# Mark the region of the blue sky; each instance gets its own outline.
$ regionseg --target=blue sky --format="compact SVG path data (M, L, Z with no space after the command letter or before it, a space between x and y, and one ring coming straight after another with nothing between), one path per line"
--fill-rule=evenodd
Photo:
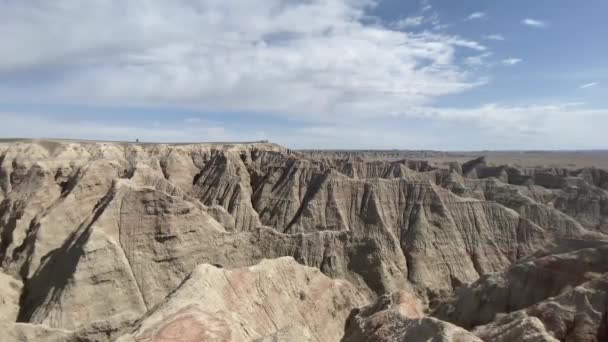
M589 0L582 3L564 0L457 1L449 0L265 0L177 0L173 1L65 0L0 0L0 39L4 46L0 51L0 137L54 137L121 140L174 141L234 141L267 139L295 148L382 148L464 150L497 149L608 149L604 135L608 127L608 25L605 21L608 1Z

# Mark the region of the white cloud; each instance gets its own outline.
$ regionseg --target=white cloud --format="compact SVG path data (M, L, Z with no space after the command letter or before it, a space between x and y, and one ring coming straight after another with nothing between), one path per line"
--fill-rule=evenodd
M494 34L490 35L487 35L483 37L483 38L487 40L500 41L504 41L505 39L505 37L499 34Z
M523 60L519 58L506 58L508 59L504 59L500 62L504 65L513 66L518 64L522 62Z
M522 24L528 26L539 28L543 28L547 26L547 23L543 21L529 18L526 18L522 20Z
M597 86L598 84L599 86L599 82L592 82L584 84L579 87L581 89L585 89Z
M485 12L474 12L469 15L469 16L465 18L465 21L467 21L481 19L485 18L487 15L487 13Z
M425 22L425 17L423 16L416 16L412 17L408 17L401 19L394 24L394 27L399 29L403 29L420 26L421 25Z
M608 123L608 109L588 109L578 103L558 103L554 104L535 104L523 106L513 106L498 104L487 104L482 106L469 108L417 108L408 112L407 116L438 120L442 122L452 122L461 124L456 126L464 130L464 126L473 124L479 135L474 138L478 141L484 141L484 145L491 146L493 141L498 148L513 148L520 149L524 148L555 149L598 148L605 145L603 129Z
M208 111L266 112L317 120L327 120L334 116L374 116L412 106L429 103L439 96L459 93L481 84L455 56L486 48L477 42L446 34L401 32L375 24L367 24L363 22L367 8L375 3L370 0L313 0L298 2L279 0L257 1L227 0L144 0L135 2L114 0L84 2L77 0L55 0L50 3L46 1L4 1L0 13L0 39L3 43L3 51L0 55L0 77L12 77L21 81L0 89L0 101L45 101L93 104L163 106L182 106ZM49 75L24 86L22 80Z
M421 11L423 12L427 12L432 10L432 6L430 2L430 0L422 0L421 3Z
M261 136L295 147L315 146L353 148L457 148L458 141L484 144L491 139L503 139L503 147L551 147L602 146L604 134L599 128L608 126L607 112L562 105L510 106L493 104L465 109L432 108L440 96L460 93L483 84L483 77L472 77L477 66L484 65L491 52L481 43L457 36L435 32L402 32L364 19L372 0L310 0L298 3L282 0L253 1L233 0L142 0L138 1L94 0L86 2L75 0L4 1L0 13L0 38L4 45L0 58L0 99L25 103L51 101L61 103L185 107L203 111L230 111L284 115L306 121L310 126L280 130L264 127L234 130L193 117L176 123L155 125L148 120L148 126L137 127L86 120L76 122L62 121L44 115L0 114L0 136L52 136L167 141L254 140ZM431 134L408 123L422 118L439 125L456 125L445 132L438 130ZM429 2L423 1L424 19L433 27L441 25ZM522 59L508 58L501 63L514 66ZM501 40L501 35L490 35L484 39Z
M175 120L163 120L158 127L142 123L128 124L118 124L89 118L66 120L57 115L18 113L0 113L0 137L51 137L133 141L138 137L141 141L174 142L245 141L268 139L292 148L322 148L439 149L565 149L600 148L605 147L605 129L608 125L608 109L587 109L584 104L570 103L518 105L493 104L464 108L421 107L405 108L389 117L362 121L347 121L306 125L272 126L265 125L263 130L246 124L228 130L220 125L202 120L197 123Z

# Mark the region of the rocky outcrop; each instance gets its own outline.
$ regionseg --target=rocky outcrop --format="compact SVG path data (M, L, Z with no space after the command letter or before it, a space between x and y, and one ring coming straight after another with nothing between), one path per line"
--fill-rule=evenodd
M557 296L570 289L586 282L601 274L608 272L608 246L605 242L599 246L579 249L571 252L547 255L518 263L510 267L504 272L484 277L472 284L463 286L456 291L453 299L442 303L435 311L435 316L463 327L470 328L493 321L499 313L507 313L529 307L537 304L548 298Z
M16 341L41 338L108 340L115 337L155 339L181 329L182 323L203 334L229 331L233 338L258 341L341 340L349 311L380 297L379 307L357 311L352 317L348 336L387 338L410 336L438 336L444 340L473 337L440 318L468 329L478 327L480 338L563 337L554 329L544 329L544 319L525 310L593 280L589 273L605 274L603 255L608 208L605 171L598 169L523 168L510 165L493 165L485 159L441 164L405 158L401 153L297 152L269 143L168 145L91 142L23 141L0 145L0 296L4 304L0 316ZM327 296L352 300L350 304L312 302L289 295L267 303L268 318L260 319L219 298L227 298L225 277L246 277L269 292L281 284L294 289L308 289L307 277L333 285ZM433 307L435 316L402 317L391 293L409 294L418 308ZM325 321L298 313L300 309L316 311ZM215 300L217 311L226 313L215 317L205 305ZM194 277L209 287L205 294L193 284ZM246 300L261 302L259 294L242 293ZM281 258L277 265L262 260L290 257L303 267ZM525 319L499 320L516 312ZM195 317L169 324L174 317ZM348 296L333 288L348 288ZM375 336L370 326L380 327ZM282 274L272 268L285 268Z
M48 327L47 325L41 325L25 323L0 322L0 331L2 331L2 341L11 342L36 342L40 341L49 342L84 342L115 341L135 324L135 321L126 316L118 315L105 320L91 323L73 331Z
M469 282L484 274L504 268L517 258L528 253L546 242L549 237L545 230L502 206L477 200L455 196L421 177L414 180L410 178L360 180L351 178L331 169L321 174L309 163L297 170L286 170L287 175L274 177L282 184L270 187L282 191L292 207L278 212L282 214L293 213L294 217L287 219L282 218L279 222L287 223L286 232L293 234L328 230L349 232L352 236L373 241L381 247L387 261L393 261L389 273L401 273L414 284L439 291L452 289L453 278L459 282ZM375 292L391 292L376 286ZM261 198L277 198L272 193ZM262 213L267 212L262 205L258 205ZM427 243L431 240L435 241L431 246ZM443 263L436 260L448 260Z
M596 274L594 279L570 289L555 297L550 298L527 308L504 316L487 325L479 327L475 330L475 334L487 341L605 341L608 337L608 279L607 275Z
M479 338L465 330L449 323L430 317L426 317L423 312L424 308L414 295L404 292L381 296L375 304L354 311L347 323L345 335L341 342L363 342L367 341L382 342L405 341L470 342L482 342Z
M205 165L198 175L195 176L192 191L192 196L199 199L203 204L210 205L221 205L234 217L237 230L247 230L252 229L260 225L259 215L253 208L251 201L252 193L250 177L240 156L235 154L216 153Z
M365 303L365 298L359 295L355 287L344 281L331 279L323 275L318 269L303 267L291 258L280 258L273 260L266 260L253 267L227 270L206 264L197 267L178 289L159 305L149 312L130 335L122 337L120 341L143 341L156 342L172 340L187 341L257 341L284 339L287 335L295 338L290 341L339 341L343 334L344 322L353 309Z
M560 168L530 168L524 169L511 166L489 167L483 163L479 165L475 163L475 167L467 175L468 179L458 189L461 193L469 190L486 196L490 198L499 195L497 200L501 203L512 208L524 200L526 206L533 206L537 212L545 212L541 215L546 217L555 216L551 211L556 210L564 214L558 221L571 221L566 228L571 230L578 229L577 224L590 230L604 233L608 232L608 207L607 174L605 170L590 168L575 170ZM531 198L531 202L521 198L514 203L508 202L515 192L519 197ZM508 195L504 199L505 191ZM539 218L539 213L534 214Z

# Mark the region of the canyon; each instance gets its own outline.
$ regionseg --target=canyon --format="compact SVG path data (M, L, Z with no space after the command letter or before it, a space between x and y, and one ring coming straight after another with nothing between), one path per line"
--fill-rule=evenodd
M527 154L523 163L503 153L448 153L416 151L296 151L268 142L195 144L166 144L53 140L0 141L0 330L4 331L3 341L119 341L123 342L214 341L600 341L608 340L608 173L604 167L607 156L599 152L585 157L583 165L570 165L562 154L557 164Z

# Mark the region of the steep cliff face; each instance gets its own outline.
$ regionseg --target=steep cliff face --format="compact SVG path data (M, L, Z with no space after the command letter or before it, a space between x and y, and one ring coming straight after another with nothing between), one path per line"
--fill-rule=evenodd
M463 286L456 291L452 300L445 301L435 310L435 316L467 328L489 323L494 320L497 314L519 310L536 304L548 298L557 296L567 290L597 278L597 276L608 272L608 243L597 243L600 245L562 253L553 253L535 258L528 261L524 260L513 265L503 272L484 277L472 284Z
M569 288L557 296L549 298L524 309L510 313L499 318L488 325L477 327L473 333L487 341L605 341L608 337L607 313L608 296L608 280L605 274L601 276L595 275L595 279L589 280L573 288Z
M560 168L517 168L512 166L488 167L482 162L476 161L466 177L485 180L472 185L475 181L468 180L468 184L478 189L482 183L487 188L488 182L494 185L491 191L484 191L492 197L495 187L507 188L514 192L518 192L550 208L554 208L567 215L577 223L590 230L604 233L608 232L608 224L606 220L608 211L607 173L604 169L586 168L575 170ZM576 223L569 223L567 229L574 229ZM547 222L552 225L558 222ZM565 217L557 221L564 221ZM505 205L509 204L501 202Z
M436 316L468 328L491 323L498 314L523 309L589 280L583 272L607 273L585 243L605 240L608 195L604 170L520 169L510 166L489 166L483 159L438 168L425 161L396 158L367 158L365 154L320 154L295 152L273 144L181 145L28 141L0 145L0 276L13 278L10 292L0 277L0 298L10 304L0 311L5 320L39 325L8 324L13 336L57 336L59 340L99 334L117 337L135 319L155 313L164 318L176 314L159 310L190 275L191 284L201 263L231 269L254 266L266 259L290 257L302 265L316 268L326 276L347 281L356 295L349 306L315 302L315 308L341 313L331 322L343 327L350 310L392 293L408 293L423 305L436 307ZM241 339L278 340L300 335L312 340L339 340L341 336L334 327L330 336L299 321L293 326L283 325L272 328L236 328L234 317L226 318L232 335ZM405 337L410 329L453 331L447 323L428 317L423 325L399 322ZM562 278L543 269L566 269L574 275ZM583 270L572 266L581 260L593 260L595 266ZM550 281L557 285L542 292L526 292ZM210 324L208 313L184 310ZM359 317L359 329L368 325L372 313ZM242 327L253 324L248 313L237 320ZM164 341L139 329L137 334L153 341ZM289 264L290 273L299 274L298 266ZM282 299L284 305L295 305L291 297ZM490 308L482 301L497 296ZM479 309L479 317L470 312L470 304ZM197 305L204 305L211 297L201 297ZM217 310L235 311L220 303ZM297 288L306 284L296 281L288 285ZM262 272L270 272L268 263Z

